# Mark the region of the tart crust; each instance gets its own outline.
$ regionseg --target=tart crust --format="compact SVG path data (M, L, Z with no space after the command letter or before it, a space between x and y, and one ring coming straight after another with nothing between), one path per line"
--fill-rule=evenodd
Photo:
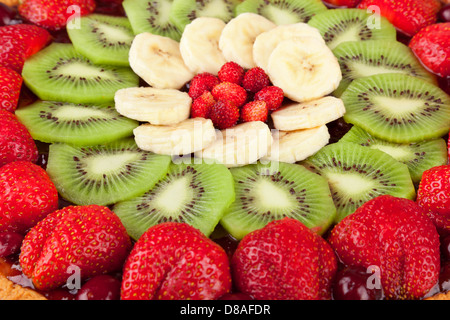
M46 298L37 292L31 289L25 288L19 285L14 283L8 279L3 275L0 274L0 300L47 300Z

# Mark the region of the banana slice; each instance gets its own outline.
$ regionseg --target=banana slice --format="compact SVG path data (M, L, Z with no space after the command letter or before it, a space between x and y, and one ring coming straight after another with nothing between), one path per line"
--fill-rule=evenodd
M226 24L223 20L217 18L205 17L199 17L186 26L180 40L180 49L183 60L189 69L194 73L208 72L217 75L219 70L227 62L219 48L219 38Z
M239 64L244 68L249 69L256 66L253 57L253 45L256 37L260 34L276 27L274 23L262 16L254 13L242 13L228 22L223 30L219 40L219 47L222 51L224 56L227 61L233 61Z
M189 118L192 100L188 94L174 89L158 89L150 87L128 88L118 90L115 94L115 109L122 115L132 119L156 125L170 125L178 123Z
M283 89L285 96L294 101L301 102L307 101L319 98L331 93L337 88L342 78L341 69L336 57L324 42L312 37L296 37L280 42L276 47L270 56L267 69L267 72L273 84Z
M262 33L256 37L253 47L253 58L257 66L258 66L267 71L269 58L273 51L280 42L296 37L313 37L324 43L325 43L319 30L304 23L294 23L296 24L280 25L268 31Z
M200 151L195 153L196 157L205 159L205 161L219 162L228 167L235 167L250 164L255 162L267 154L273 141L272 135L270 129L264 122L257 121L239 124L234 127L217 132L217 138L210 146Z
M341 99L331 96L327 96L319 99L301 103L291 103L286 105L272 113L271 116L275 128L282 131L292 131L317 127L338 119L344 115L346 111L343 101Z
M216 138L216 131L211 120L202 118L191 118L174 125L159 126L148 124L143 124L133 130L136 143L140 149L153 152L158 154L175 156L178 155L186 155L206 148L213 143Z
M179 89L189 81L194 75L185 64L181 54L178 42L169 38L149 33L141 33L134 38L129 53L129 58L130 66L134 72L150 85L155 88L170 89Z
M274 140L268 155L262 158L260 162L269 161L273 161L291 163L299 162L313 155L329 143L330 135L326 124L318 127L309 129L285 132L287 131L277 131L273 136Z

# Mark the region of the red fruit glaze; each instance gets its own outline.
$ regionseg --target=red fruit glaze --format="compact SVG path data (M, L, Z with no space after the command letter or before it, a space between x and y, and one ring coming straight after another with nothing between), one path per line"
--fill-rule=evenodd
M274 111L280 108L281 107L284 100L284 93L282 89L276 86L266 86L266 87L257 92L254 96L254 100L260 100L266 102L266 103L268 107L269 111Z
M219 84L219 80L217 77L210 73L204 72L206 73L201 73L196 75L191 81L189 85L189 89L188 93L191 98L195 99L199 97L204 93L207 91L211 91L215 85Z
M440 23L431 25L420 30L410 41L409 46L425 67L432 71L434 73L442 77L450 77L450 22L445 23Z
M249 69L245 74L242 83L243 88L252 93L255 93L261 90L270 84L270 80L268 76L262 68L258 67L256 67Z
M216 102L214 98L211 93L212 92L206 91L199 97L194 100L191 106L191 118L201 117L204 118L209 118L209 114L210 110L212 107Z
M268 115L268 108L267 104L263 101L251 101L246 104L242 107L240 112L241 114L241 121L244 122L259 121L266 122Z
M366 9L370 6L377 6L380 10L380 14L385 17L401 32L410 37L416 34L422 28L437 22L437 12L439 11L440 7L439 3L434 0L362 0L357 8Z
M380 273L380 280L386 299L418 299L424 296L438 281L440 266L439 237L435 227L424 211L412 200L383 195L367 202L351 215L346 217L333 228L329 238L329 242L344 265L365 268L372 266L377 267Z
M14 112L17 107L20 95L23 80L20 74L13 70L8 68L0 67L0 110L4 110L10 112Z
M24 237L21 233L4 231L0 233L0 257L7 257L13 255L14 255L20 252L21 243L22 243Z
M238 64L234 62L226 62L221 68L218 73L218 77L221 82L229 82L241 85L244 77L245 71L243 67L242 67Z
M290 218L270 222L263 228L250 233L241 240L232 259L232 270L234 283L238 291L251 296L258 300L314 300L331 298L331 283L337 269L337 260L331 248L325 240L313 232L297 220Z
M85 15L94 12L96 5L95 0L23 0L19 6L19 14L32 23L49 30L58 30L64 28L70 19Z
M212 107L209 112L209 117L212 121L215 127L221 130L226 129L232 127L237 124L240 116L239 108L235 106L232 102L225 100L218 100Z
M76 295L76 300L120 300L121 280L110 275L98 275L88 280L81 288Z
M57 288L66 283L71 275L77 270L69 267L78 267L81 280L97 275L108 273L120 270L131 248L131 241L125 229L120 220L108 207L93 205L88 206L70 206L51 213L28 232L23 242L19 259L24 274L32 280L36 288L44 291Z
M450 165L445 165L443 166L438 166L425 171L420 182L417 194L417 204L423 208L428 214L440 233L450 233Z
M136 243L124 266L121 300L183 300L187 299L200 300L215 300L227 293L231 290L231 279L228 258L224 250L217 244L193 227L185 223L168 222L157 225L148 229Z
M0 231L12 231L20 233L24 233L30 228L34 226L49 214L58 208L58 194L56 189L45 170L38 166L30 162L24 161L15 161L0 168Z
M242 106L247 100L247 93L244 88L235 83L227 82L221 82L212 89L212 94L216 100L229 101L238 108Z

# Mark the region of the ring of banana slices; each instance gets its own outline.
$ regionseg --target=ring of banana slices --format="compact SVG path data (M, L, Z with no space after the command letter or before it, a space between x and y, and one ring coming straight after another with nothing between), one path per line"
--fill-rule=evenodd
M134 130L135 141L141 149L171 156L193 155L197 158L219 162L229 167L240 166L260 161L298 162L310 156L329 143L330 136L326 124L345 115L345 107L341 100L330 95L338 86L343 77L337 60L322 38L318 30L304 23L277 25L262 16L252 13L243 13L226 23L216 18L200 17L187 25L179 42L171 39L148 33L138 34L133 41L129 55L130 66L150 87L125 88L116 92L115 101L117 111L124 116L140 121L141 125ZM198 73L207 72L217 75L221 67L228 61L233 61L245 68L260 67L267 73L272 83L282 89L289 102L270 114L273 128L260 121L241 123L225 130L215 130L211 120L202 118L189 118L192 100L187 93L179 90Z

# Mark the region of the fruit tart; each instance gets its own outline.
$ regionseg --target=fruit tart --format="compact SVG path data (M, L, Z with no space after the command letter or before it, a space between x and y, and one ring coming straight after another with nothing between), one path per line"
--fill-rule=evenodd
M176 0L145 1L141 0L24 0L19 3L3 2L0 10L0 300L401 300L450 299L450 167L449 163L450 89L448 6L435 0L401 0L395 7L385 0L287 0L283 1L241 0L196 1Z

